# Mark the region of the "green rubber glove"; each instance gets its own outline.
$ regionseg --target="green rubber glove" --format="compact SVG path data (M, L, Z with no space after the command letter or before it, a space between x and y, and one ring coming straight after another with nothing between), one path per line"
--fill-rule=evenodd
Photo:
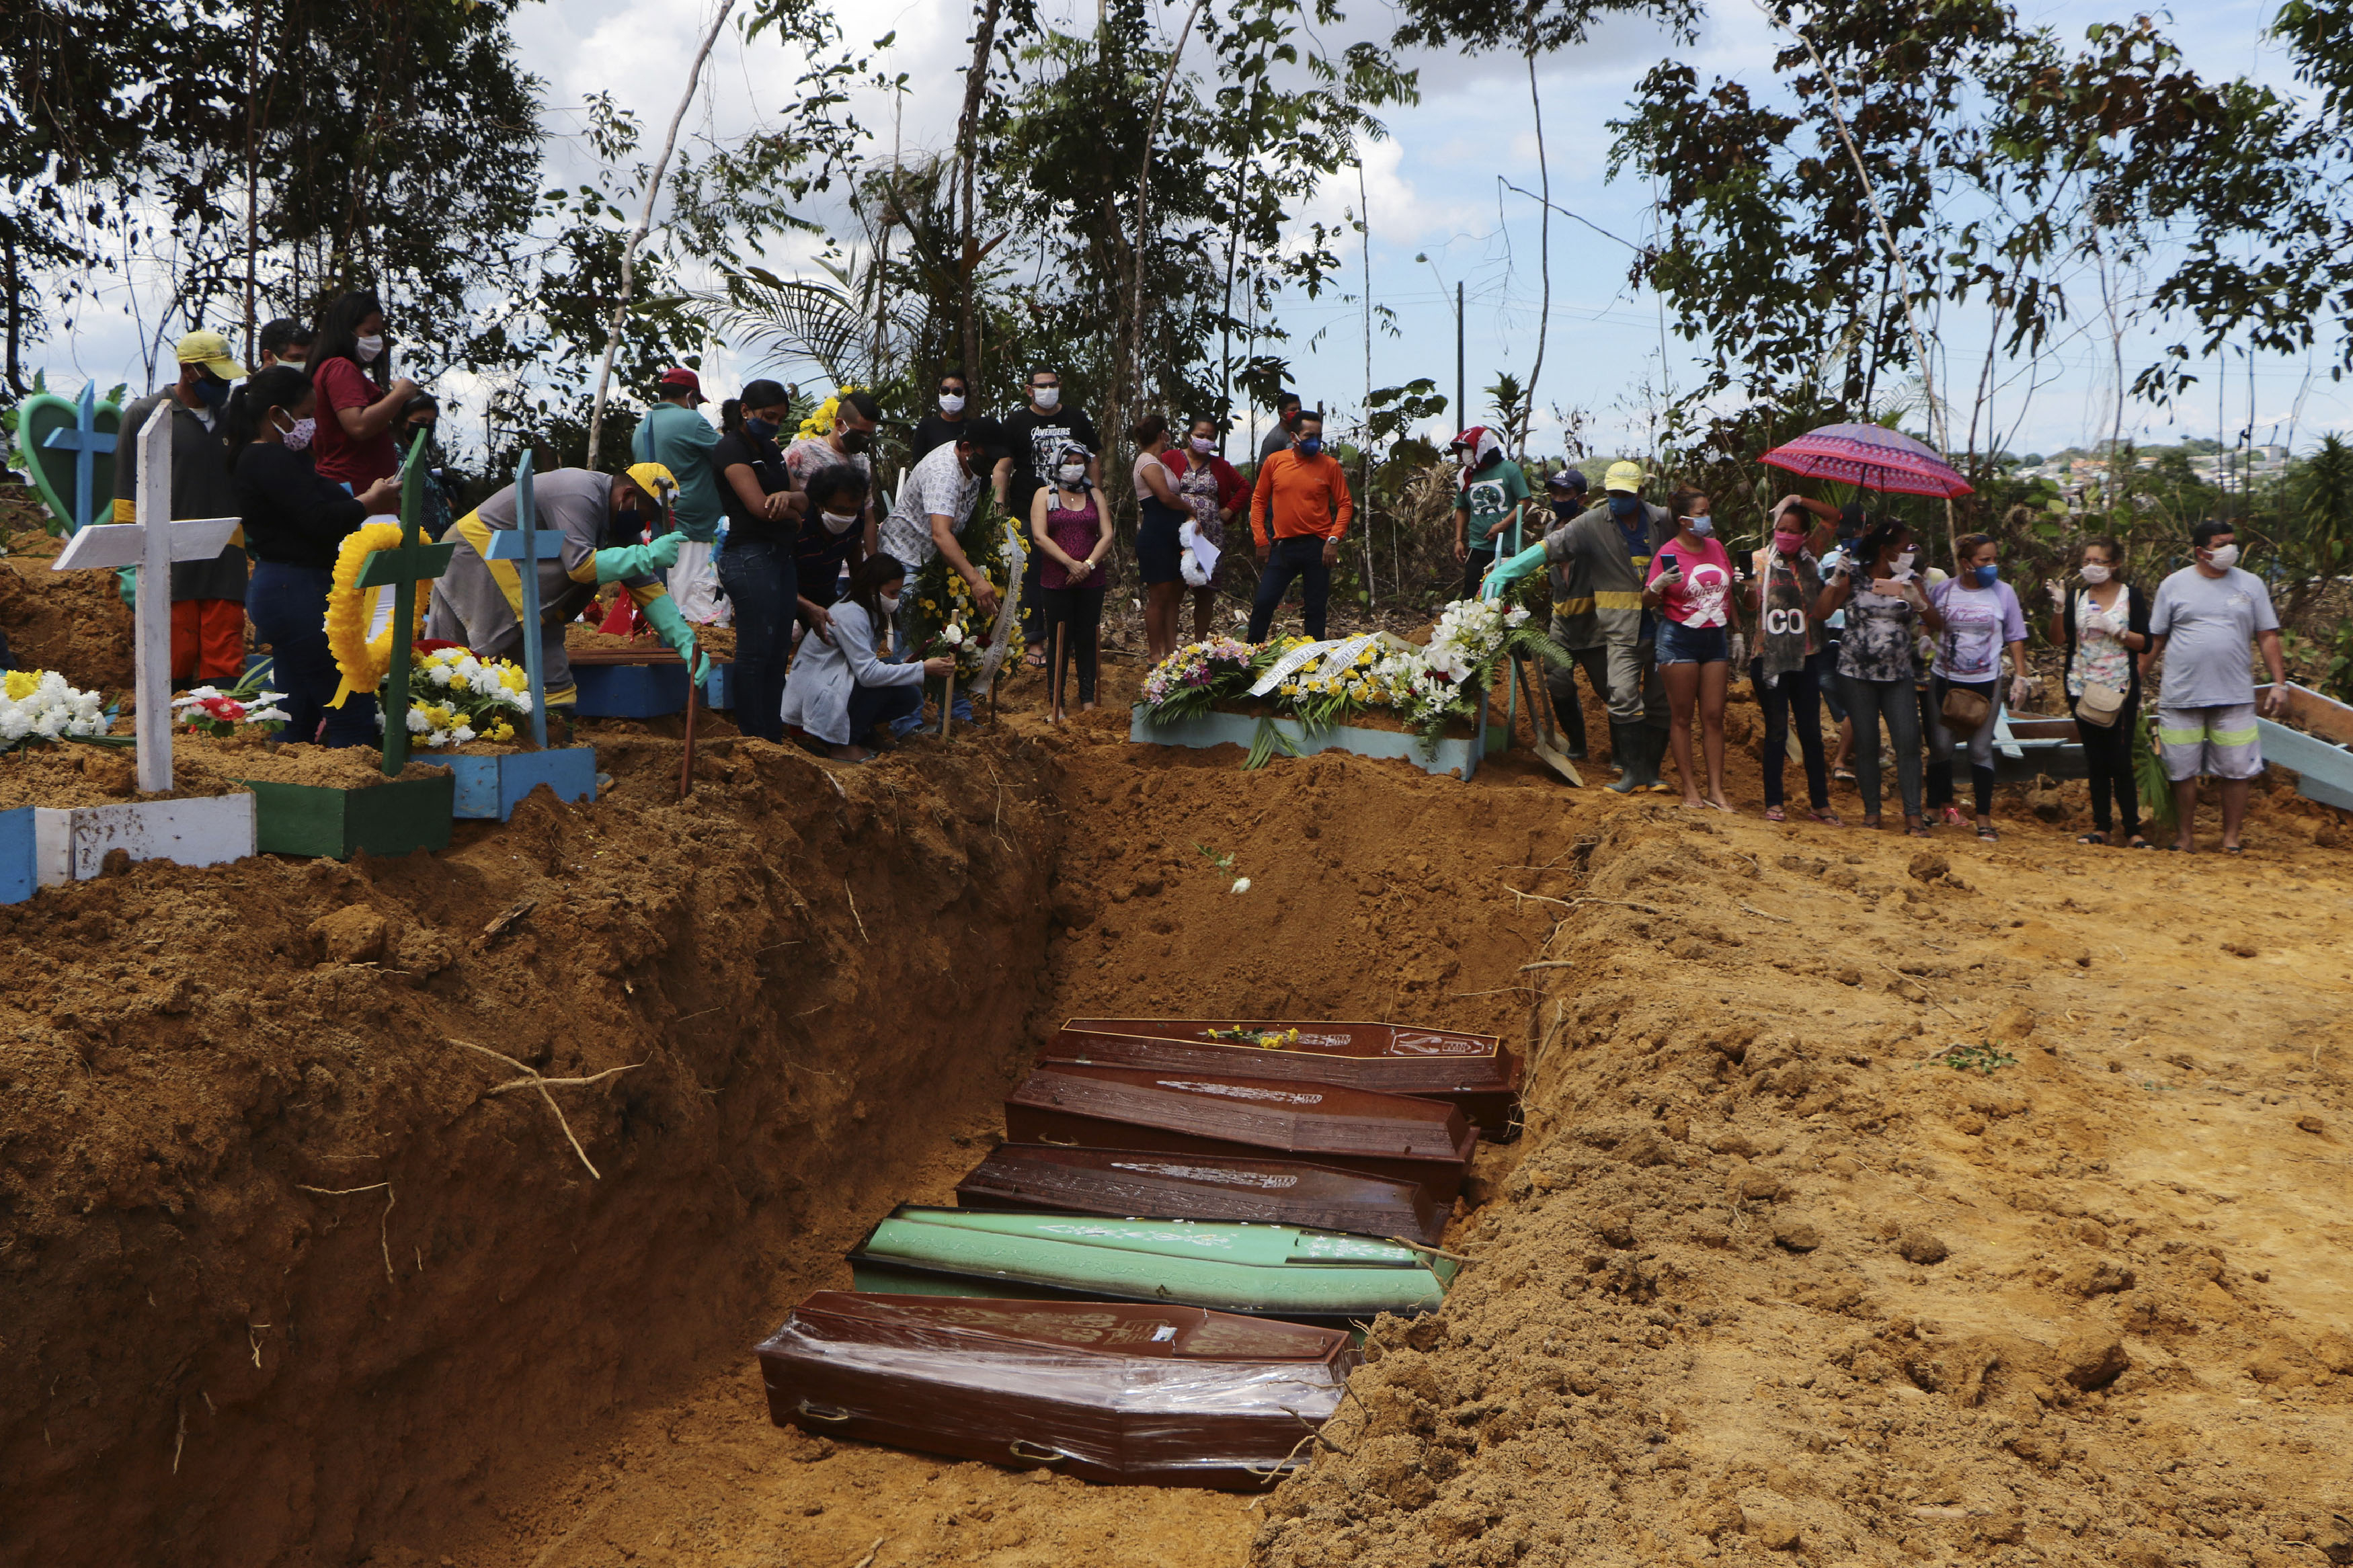
M598 551L593 555L598 585L603 585L632 576L653 574L674 567L687 536L674 530L659 536L652 543L609 548Z
M641 605L641 613L660 637L688 664L693 682L699 687L708 679L711 667L709 657L700 649L691 626L672 598L665 595Z
M135 609L137 595L137 567L126 567L117 568L118 588L121 598L125 605Z
M1546 544L1540 542L1524 549L1511 557L1498 561L1482 581L1482 599L1499 598L1507 584L1531 574L1544 564L1546 558Z

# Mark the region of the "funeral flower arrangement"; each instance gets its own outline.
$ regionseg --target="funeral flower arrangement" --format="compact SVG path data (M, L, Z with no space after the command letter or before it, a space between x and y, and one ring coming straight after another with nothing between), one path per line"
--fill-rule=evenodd
M173 700L174 719L184 732L223 738L272 737L281 731L290 715L277 704L286 694L263 689L257 668L226 690L208 685L194 688Z
M1433 745L1451 720L1475 721L1479 697L1494 683L1507 658L1533 658L1562 664L1567 656L1534 624L1527 609L1501 601L1461 600L1445 606L1426 647L1381 635L1315 644L1302 637L1282 637L1257 647L1223 638L1182 647L1148 673L1143 685L1142 704L1155 721L1172 721L1208 711L1224 703L1255 700L1314 729L1335 726L1364 711L1384 710Z
M952 657L956 660L956 680L961 687L978 678L1006 598L1018 595L1021 564L1008 564L1008 553L1026 564L1026 551L999 549L993 554L976 545L987 535L975 532L968 557L999 594L999 616L983 616L964 576L949 567L944 555L937 554L918 572L913 587L913 642L922 658ZM1011 617L1008 638L999 668L1008 667L1022 657L1026 646L1018 614ZM1023 535L1018 523L1009 519L1004 522L1005 539L1018 545Z
M14 750L32 742L101 737L110 724L97 694L77 690L56 671L11 669L0 677L0 752Z
M481 658L459 645L429 642L412 649L408 730L429 747L445 748L478 740L500 744L516 739L518 720L529 717L532 706L526 670L511 660Z

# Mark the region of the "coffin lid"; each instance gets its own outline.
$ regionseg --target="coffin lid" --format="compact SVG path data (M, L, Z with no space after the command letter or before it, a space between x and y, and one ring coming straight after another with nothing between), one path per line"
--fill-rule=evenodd
M1062 1359L1073 1353L1154 1360L1325 1363L1347 1352L1349 1336L1342 1331L1213 1311L1195 1307L1113 1302L1003 1300L821 1291L795 1307L789 1321L809 1338L845 1343L952 1348L958 1345L1000 1353L1029 1352Z
M1175 1130L1211 1139L1286 1150L1459 1162L1472 1134L1460 1110L1442 1102L1343 1086L1177 1070L1170 1071L1058 1063L1038 1069L1008 1096L1006 1103L1044 1111Z

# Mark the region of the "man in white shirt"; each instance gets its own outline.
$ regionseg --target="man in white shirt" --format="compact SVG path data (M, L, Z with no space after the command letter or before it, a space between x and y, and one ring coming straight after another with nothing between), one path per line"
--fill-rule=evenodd
M2163 657L2163 683L2158 701L2158 731L2162 760L2173 789L2178 826L2174 849L2191 853L2200 773L2221 779L2224 851L2237 854L2253 778L2263 770L2254 689L2248 652L2251 637L2260 649L2272 682L2262 701L2264 715L2275 715L2285 707L2284 670L2278 619L2263 580L2235 565L2240 554L2231 521L2202 521L2191 531L2195 563L2165 578L2155 597L2150 617L2151 658Z
M1001 428L995 420L977 418L965 420L955 439L934 449L907 471L891 511L879 530L880 550L901 560L913 578L937 554L945 555L949 568L964 578L982 616L994 615L999 596L985 573L972 563L959 539L969 517L978 484L1003 440Z

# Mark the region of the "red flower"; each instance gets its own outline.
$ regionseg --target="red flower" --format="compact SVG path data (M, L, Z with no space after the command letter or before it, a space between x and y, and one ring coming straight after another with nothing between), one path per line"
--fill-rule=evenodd
M243 705L230 699L218 697L202 700L197 705L213 719L232 723L244 721L247 710Z

